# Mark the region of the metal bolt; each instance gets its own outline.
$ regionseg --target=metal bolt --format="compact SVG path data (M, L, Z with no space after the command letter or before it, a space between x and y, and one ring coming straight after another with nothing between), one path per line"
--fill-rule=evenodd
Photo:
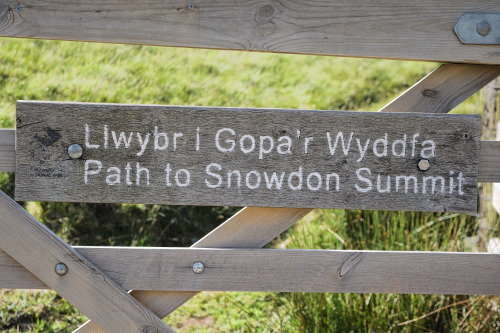
M190 3L189 2L188 7L190 10L194 10L195 8L195 7L194 3Z
M55 271L57 275L62 276L64 276L68 271L68 267L63 263L58 263L55 267Z
M487 36L491 31L491 25L486 21L482 21L477 24L476 29L477 33L482 36Z
M204 264L201 262L195 262L192 267L193 272L197 274L200 274L204 272L205 268Z
M22 9L21 5L17 5L15 8L17 12L20 12Z
M429 161L425 159L423 159L418 162L418 166L421 171L425 171L429 169L430 165Z
M154 327L148 326L144 328L142 332L145 333L158 333L158 329Z
M81 157L83 153L83 149L80 145L76 144L73 144L68 147L68 153L71 158L76 159L80 158Z

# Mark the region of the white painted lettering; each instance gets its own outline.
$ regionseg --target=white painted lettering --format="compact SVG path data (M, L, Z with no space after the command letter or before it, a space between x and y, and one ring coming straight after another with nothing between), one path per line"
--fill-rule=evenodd
M322 179L321 175L317 172L313 172L308 175L306 183L307 183L307 186L310 191L317 191L321 188L322 184ZM313 183L312 178L316 178L317 180L314 182ZM316 185L313 184L316 183Z
M126 184L129 185L129 186L133 184L130 179L130 172L132 169L129 162L128 164L127 162L126 168L125 166L126 174Z
M106 183L111 186L115 185L119 185L121 180L121 171L119 168L115 167L111 167L107 169L108 176L107 174L106 179ZM113 174L109 174L110 172L114 172Z
M412 175L408 176L402 175L398 175L400 176L396 176L396 181L395 188L397 193L401 192L399 191L400 185L400 180L403 179L404 181L404 187L405 193L408 193L410 184L410 181L413 181L413 185L414 189L413 191L416 195L418 192L418 186L417 179L416 177Z
M255 149L255 140L253 136L246 134L248 135L243 135L240 140L240 147L241 151L245 154L247 154L251 152ZM245 144L243 143L247 140L250 140L250 148L245 148Z
M406 155L406 144L407 136L405 133L402 140L395 140L392 145L392 154L396 157L405 157ZM397 144L401 146L401 150L399 154L396 151Z
M291 149L292 141L290 137L288 136L283 136L278 139L278 142L284 141L286 142L281 143L277 146L277 150L279 154L292 154Z
M285 174L285 172L282 172L281 176L278 178L278 174L275 172L272 173L270 179L269 177L267 173L268 172L264 172L264 176L266 183L266 185L268 189L272 189L273 185L274 183L274 185L277 190L280 190L282 187L283 181Z
M246 178L245 176L246 186L250 189L256 189L260 186L261 178L260 173L259 173L256 171L251 171L247 173ZM250 184L250 179L252 175L256 175L255 176L256 179L254 185Z
M386 187L384 190L381 186L381 182L382 184L381 178L382 178L380 174L378 175L377 176L377 191L380 193L390 193L391 189L390 184L390 175L387 175L387 178Z
M465 177L464 179L463 174L464 173L460 172L458 178L457 178L459 182L459 187L458 191L459 195L464 195L465 193L465 191L464 193L462 187L465 182Z
M133 132L130 132L129 134L128 141L124 131L120 132L118 140L115 131L111 131L112 136L115 144L116 149L119 149L121 145L121 144L123 140L124 146L127 150L128 149L132 140Z
M349 152L352 138L354 134L355 133L351 132L347 146L345 143L344 137L342 132L340 130L337 135L333 146L332 148L330 132L326 132L330 154L334 155L336 150L337 144L340 140L342 143L342 149L345 156L347 156Z
M415 133L413 137L411 142L412 146L412 152L411 156L414 157L415 155L415 146L417 142L418 142L417 137L419 137L419 133Z
M166 175L166 186L171 188L172 184L170 180L170 172L172 171L172 167L171 169L170 163L168 163L166 169L165 167Z
M164 150L168 147L169 143L168 142L168 138L167 134L162 132L160 133L158 133L158 126L155 126L154 131L154 149L157 150ZM162 139L164 140L162 145L160 145L160 138L164 138Z
M88 176L93 175L99 174L102 168L102 164L100 161L96 160L86 160L84 167L84 183L87 184L88 182ZM92 164L96 166L96 169L92 170L90 170L89 171L91 163Z
M185 187L189 186L190 182L190 173L188 170L184 169L180 169L176 171L175 177L176 185L179 187ZM181 181L181 178L184 178L184 182Z
M97 144L91 144L90 141L90 129L88 124L85 124L85 147L89 149L97 149L101 146Z
M369 143L370 143L370 139L367 139L363 148L361 145L361 143L359 139L357 137L357 143L360 154L360 158L357 159L357 161L358 163L362 161L368 149Z
M141 167L139 162L137 162L136 165L136 186L139 186L140 184L141 173L145 173L146 177L146 185L149 186L150 184L150 173L148 169L144 167Z
M235 174L237 177L237 182L236 186L238 190L239 189L241 188L241 174L239 170L235 170L228 172L227 175L228 188L232 188L231 187L232 180L231 179L233 174Z
M196 151L199 151L200 145L200 129L201 128L197 127L196 143Z
M366 187L364 188L361 187L357 184L355 184L355 187L357 191L364 193L368 192L372 190L372 184L371 180L361 175L362 172L368 173L368 175L371 175L371 172L369 168L361 168L356 171L356 175L359 180L366 183Z
M104 149L108 149L108 125L104 125Z
M174 133L173 144L173 148L175 152L177 149L177 139L183 136L183 133Z
M338 192L339 191L340 183L340 179L338 174L336 173L331 173L326 175L326 191L329 191L330 182L330 178L333 177L335 178L336 182L335 190Z
M259 159L262 159L264 154L268 154L273 150L274 146L274 141L272 137L268 136L260 136L259 153ZM269 148L268 149L264 149L264 146L267 141L269 146Z
M139 143L140 147L140 151L137 154L137 156L141 156L144 152L148 143L150 135L150 133L147 133L144 139L141 136L139 132L136 133Z
M426 195L427 191L426 188L427 180L431 180L431 194L435 194L436 192L436 185L439 180L441 183L441 194L445 194L445 180L443 177L439 176L433 177L435 176L424 176L422 180L423 184L422 185L422 193Z
M303 171L302 167L299 167L299 171L290 173L289 177L288 178L288 185L291 190L300 190L302 189L303 175L302 176ZM298 180L298 184L296 185L292 184L293 178L297 178Z
M375 141L373 145L373 153L378 157L383 157L387 156L388 135L388 134L386 132L384 138L380 138L376 140ZM378 147L379 143L382 143L383 147L383 150L381 154L378 150Z
M222 133L227 132L234 136L235 135L235 131L229 128L222 128L217 131L215 138L215 143L218 150L222 152L231 152L234 150L235 146L235 141L233 140L227 139L225 142L230 145L229 146L228 148L222 147L220 144L220 137Z
M422 143L422 146L426 145L430 145L430 147L423 147L421 153L421 157L424 158L430 158L435 156L435 145L434 141L430 140L427 140ZM427 154L426 151L429 151Z
M218 164L216 163L212 163L206 166L206 174L213 177L217 179L217 183L215 184L211 183L208 179L205 179L205 183L207 187L212 188L217 188L221 186L223 179L220 175L211 171L213 169L218 170L216 171L221 171L222 167Z
M307 154L308 152L308 147L310 143L310 141L313 141L313 137L306 137L304 143L304 153Z

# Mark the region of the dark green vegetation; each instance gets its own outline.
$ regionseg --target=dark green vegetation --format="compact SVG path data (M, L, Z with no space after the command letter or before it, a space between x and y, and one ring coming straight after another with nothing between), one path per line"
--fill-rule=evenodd
M19 99L96 102L321 109L376 110L435 68L435 64L389 61L197 50L64 42L0 39L0 127L14 127L15 101ZM204 292L165 320L180 332L297 332L366 331L449 332L492 331L499 330L498 297L479 297L430 295L239 293ZM177 246L188 246L233 214L237 209L226 207L197 207L140 205L75 204L25 202L24 207L72 245ZM328 210L317 210L271 243L269 247L342 249L467 251L464 240L477 232L477 219L466 215ZM69 332L85 321L84 317L53 292L16 291L0 290L0 330L8 332L26 331L37 332ZM9 194L13 193L13 174L0 174L0 188ZM477 97L473 97L454 112L474 113Z

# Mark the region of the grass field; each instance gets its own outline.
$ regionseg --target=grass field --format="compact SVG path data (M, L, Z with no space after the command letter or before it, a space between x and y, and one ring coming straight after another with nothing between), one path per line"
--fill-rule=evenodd
M37 100L156 104L351 110L376 110L436 68L437 64L395 61L234 52L66 42L0 39L0 127L14 127L15 101L20 99ZM425 295L335 294L203 292L164 320L180 332L355 332L363 331L448 332L492 331L500 329L500 316L497 297ZM183 246L188 246L233 214L238 209L227 207L209 207L199 208L179 206L41 203L25 202L27 209L72 245ZM274 241L268 246L283 248L466 251L464 239L476 234L477 218L464 215L330 210L316 210ZM4 332L70 332L87 319L53 292L0 290L0 330ZM467 113L481 112L477 93L452 112ZM0 174L1 189L12 195L14 174Z

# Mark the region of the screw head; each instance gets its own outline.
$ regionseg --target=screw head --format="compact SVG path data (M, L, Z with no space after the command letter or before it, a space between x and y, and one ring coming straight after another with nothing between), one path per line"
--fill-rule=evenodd
M81 157L83 153L83 149L80 145L76 144L73 144L68 147L68 155L73 159L77 159Z
M21 5L17 5L15 8L16 11L19 12L22 10L22 6Z
M488 35L491 31L491 25L486 21L482 21L478 23L476 27L476 30L479 35L484 36Z
M421 171L425 171L429 169L430 168L430 164L428 160L424 159L423 159L418 162L418 166Z
M189 2L188 7L190 10L194 10L195 8L195 7L194 3L190 3Z
M55 267L55 271L57 275L62 276L64 276L68 271L68 267L63 263L58 263Z
M200 274L204 272L205 268L204 264L201 262L195 262L192 267L193 272L197 274Z
M158 333L158 329L154 327L148 326L144 328L142 332L145 333Z

